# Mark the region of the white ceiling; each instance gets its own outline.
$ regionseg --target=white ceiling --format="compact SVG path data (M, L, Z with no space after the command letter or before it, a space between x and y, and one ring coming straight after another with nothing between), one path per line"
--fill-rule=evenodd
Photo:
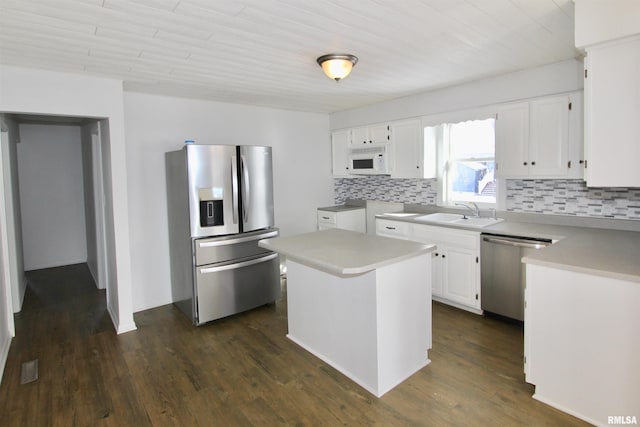
M64 71L122 79L126 90L188 97L305 111L334 112L485 77L577 57L581 54L574 46L574 5L572 0L0 0L0 64ZM353 53L360 58L351 75L339 84L325 77L315 61L322 53Z

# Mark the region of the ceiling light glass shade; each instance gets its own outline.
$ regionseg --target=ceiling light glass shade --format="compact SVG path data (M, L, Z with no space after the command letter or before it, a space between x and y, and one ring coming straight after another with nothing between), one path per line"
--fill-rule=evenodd
M356 56L348 54L330 54L321 56L317 60L318 64L321 66L324 72L328 77L337 81L341 80L349 75L354 65L358 62L358 58Z

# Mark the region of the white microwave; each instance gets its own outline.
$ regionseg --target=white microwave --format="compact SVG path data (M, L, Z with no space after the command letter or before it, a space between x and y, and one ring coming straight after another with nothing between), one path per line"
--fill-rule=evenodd
M388 148L386 144L385 145L351 148L349 155L349 165L351 174L376 175L390 175L388 157Z

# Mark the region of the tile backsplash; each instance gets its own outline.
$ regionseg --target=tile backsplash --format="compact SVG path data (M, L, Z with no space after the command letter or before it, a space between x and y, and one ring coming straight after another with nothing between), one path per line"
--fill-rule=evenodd
M334 198L336 204L341 204L347 199L373 200L391 202L396 202L429 205L430 204L436 204L436 198L437 192L435 179L428 180L424 179L392 179L387 176L374 175L355 178L338 178L334 180Z
M506 183L506 210L513 212L570 215L592 217L640 220L640 188L587 188L585 182L580 180L548 180L508 179ZM339 178L334 180L334 196L336 204L341 204L347 199L375 200L427 205L436 204L437 192L436 179L392 179L387 176L368 176L357 178Z
M506 210L516 212L558 214L623 219L640 219L640 188L588 188L583 180L507 180L506 185L507 189Z

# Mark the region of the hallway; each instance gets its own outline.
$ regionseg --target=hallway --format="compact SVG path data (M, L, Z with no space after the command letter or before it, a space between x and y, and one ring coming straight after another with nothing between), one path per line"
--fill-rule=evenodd
M19 426L70 425L76 420L96 419L96 410L91 407L109 395L107 387L123 388L122 381L109 381L109 377L118 366L102 363L103 356L114 350L112 343L115 333L107 311L105 290L98 290L85 263L26 272L28 284L22 311L15 315L16 336L12 342L0 390L0 425L6 426L13 425ZM20 385L21 364L34 359L39 359L39 379L32 383ZM114 360L124 366L124 361L117 353L113 353Z

